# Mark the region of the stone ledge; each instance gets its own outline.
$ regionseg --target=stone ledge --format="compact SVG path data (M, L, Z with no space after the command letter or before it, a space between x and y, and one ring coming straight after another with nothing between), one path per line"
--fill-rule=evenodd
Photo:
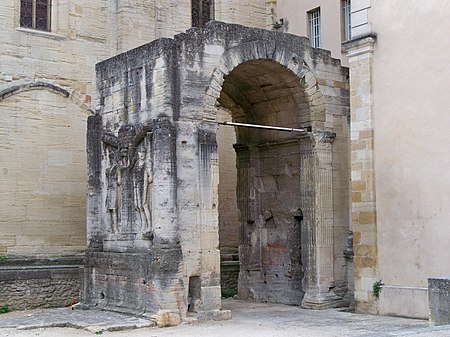
M391 285L383 286L382 292L381 290L378 306L378 310L380 315L407 317L422 319L427 319L428 315L428 293L427 288L417 287L412 287Z
M47 38L55 40L69 40L69 38L65 36L57 34L51 32L43 31L35 29L23 28L24 27L19 27L15 29L17 30L16 31L30 34L35 35L41 37Z
M38 308L66 306L74 303L78 301L83 269L82 260L80 257L39 258L19 257L8 258L0 263L0 305L8 304L14 310L20 310Z

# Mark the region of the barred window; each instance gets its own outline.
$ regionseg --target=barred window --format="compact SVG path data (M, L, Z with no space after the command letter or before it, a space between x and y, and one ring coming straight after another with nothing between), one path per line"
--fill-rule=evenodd
M196 27L203 28L208 21L213 20L214 15L214 11L213 0L192 0L191 7L192 27Z
M309 12L308 11L309 21L309 35L312 47L319 48L323 47L322 46L321 35L321 21L320 8L318 8Z
M50 26L51 8L51 0L21 0L20 5L20 26L22 27L45 31L50 31L51 25Z
M343 0L343 13L344 33L344 39L347 40L351 40L351 0Z

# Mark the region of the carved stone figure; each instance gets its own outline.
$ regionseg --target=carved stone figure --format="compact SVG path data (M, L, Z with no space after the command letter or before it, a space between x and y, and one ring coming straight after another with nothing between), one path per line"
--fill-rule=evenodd
M110 220L110 231L114 233L121 232L127 232L132 230L131 226L135 218L138 225L137 229L149 237L153 238L151 227L151 187L153 182L152 165L151 161L147 161L147 157L151 157L151 149L148 156L147 155L145 144L152 141L146 139L147 135L150 134L151 126L150 124L136 126L124 125L118 131L118 136L104 131L102 135L102 140L109 150L109 166L106 170L107 190L106 207Z
M109 152L109 158L110 164L106 171L107 189L106 204L106 208L110 216L110 230L113 234L119 232L120 215L121 203L121 169L117 161L117 151L113 150Z
M151 160L147 159L146 150L144 146L144 141L137 149L137 159L132 170L133 178L134 200L135 209L137 213L137 218L140 224L140 227L144 234L151 235L152 230L151 217L151 199L153 180L152 164Z

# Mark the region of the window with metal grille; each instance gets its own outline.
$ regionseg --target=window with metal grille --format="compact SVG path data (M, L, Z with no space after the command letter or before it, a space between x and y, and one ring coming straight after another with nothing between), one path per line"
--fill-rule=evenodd
M214 8L213 4L213 0L192 0L191 5L192 27L196 27L203 28L207 22L213 19Z
M311 43L312 47L319 48L323 47L322 46L321 35L321 21L320 8L315 9L315 10L308 12L309 20L309 30Z
M51 8L51 0L20 0L20 26L22 27L45 31L50 31L51 25L50 26Z
M350 40L351 38L351 0L343 0L342 5L343 3L343 13L344 33L344 39L346 40Z

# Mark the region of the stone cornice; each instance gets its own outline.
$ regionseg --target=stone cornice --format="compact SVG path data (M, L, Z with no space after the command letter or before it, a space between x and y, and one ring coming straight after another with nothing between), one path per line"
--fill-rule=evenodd
M349 41L344 42L342 45L343 49L347 52L347 56L350 58L361 54L368 53L373 53L373 47L377 39L377 33L371 33L371 34L358 37Z

